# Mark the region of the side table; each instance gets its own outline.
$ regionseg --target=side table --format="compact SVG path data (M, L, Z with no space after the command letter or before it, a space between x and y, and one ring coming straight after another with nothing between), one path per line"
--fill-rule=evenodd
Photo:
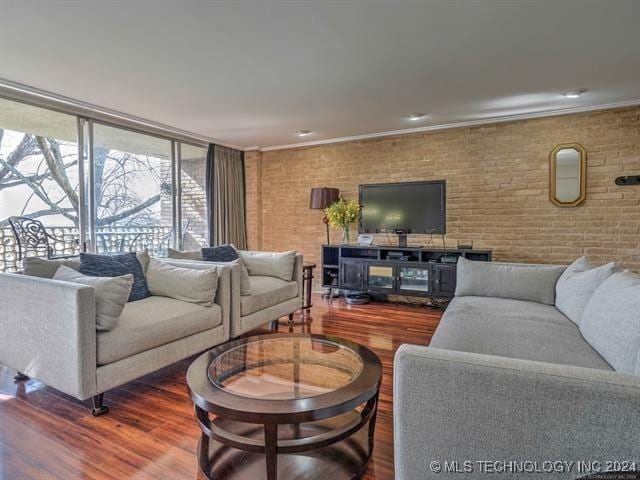
M315 263L309 263L305 262L303 266L303 292L304 304L302 308L303 312L309 313L309 311L313 305L311 301L312 285L312 281L314 277L313 272L316 265Z

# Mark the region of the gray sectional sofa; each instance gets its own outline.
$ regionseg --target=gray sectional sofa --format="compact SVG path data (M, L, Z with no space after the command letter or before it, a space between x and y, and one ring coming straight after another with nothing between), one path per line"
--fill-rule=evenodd
M217 269L217 287L213 304L206 306L157 295L126 304L114 329L106 331L97 331L95 289L90 286L52 279L60 263L75 269L80 267L78 260L49 261L38 260L31 275L5 273L0 275L0 302L2 306L0 320L0 362L80 400L92 398L94 402L93 414L103 414L107 409L101 404L104 392L175 362L224 342L253 328L299 310L302 304L302 258L299 254L295 260L293 280L289 282L266 275L250 277L252 296L240 296L240 274L238 265L220 264L163 259L163 263L194 269Z
M537 468L537 473L508 471L498 478L578 478L607 467L607 462L621 461L608 467L640 468L640 276L624 273L584 268L584 272L565 272L566 267L472 262L462 259L459 264L456 296L448 307L428 347L404 344L396 353L394 371L394 423L396 480L411 480L434 478L486 478L487 461L491 467ZM570 283L581 278L579 282L592 284L585 288ZM577 462L565 465L544 462Z

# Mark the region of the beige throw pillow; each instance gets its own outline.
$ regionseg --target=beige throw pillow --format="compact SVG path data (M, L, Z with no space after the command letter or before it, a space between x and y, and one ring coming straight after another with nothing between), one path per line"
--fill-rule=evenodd
M65 266L77 271L80 267L80 262L79 258L63 259L48 259L37 257L25 257L23 260L23 273L26 275L52 279L60 266Z
M240 296L248 296L252 294L250 278L247 268L240 258L229 263L232 265L240 265Z
M209 306L213 304L217 288L218 281L217 268L199 269L175 266L151 257L147 271L147 284L152 295L164 296L191 303Z
M200 250L186 251L181 251L170 248L168 248L168 258L176 259L189 260L197 260L202 261L203 259L202 254Z
M297 252L294 250L285 252L265 252L243 251L238 251L240 258L248 270L250 276L269 276L281 279L285 281L291 281L293 277L293 270Z
M64 266L60 266L54 274L53 279L86 285L93 287L95 291L96 311L96 329L106 331L114 329L124 308L127 303L133 282L133 275L129 274L115 277L95 277L82 274L71 268Z

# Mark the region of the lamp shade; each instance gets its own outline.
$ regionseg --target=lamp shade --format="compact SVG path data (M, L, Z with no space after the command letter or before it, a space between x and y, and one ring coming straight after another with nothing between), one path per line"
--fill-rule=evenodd
M318 188L312 188L311 190L309 208L312 209L323 209L327 207L339 199L339 189L335 188L322 187Z

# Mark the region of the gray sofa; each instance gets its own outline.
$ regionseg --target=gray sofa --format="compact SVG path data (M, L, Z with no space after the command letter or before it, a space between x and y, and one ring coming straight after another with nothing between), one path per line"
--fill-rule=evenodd
M227 262L223 263L210 262L199 259L200 251L191 252L182 252L183 258L171 258L164 260L178 266L185 265L203 268L212 265L227 266L230 270L230 278L232 294L230 308L231 328L230 337L236 337L265 324L287 315L292 319L294 313L301 309L303 302L303 257L300 253L295 256L292 280L288 281L272 276L258 275L249 275L251 295L241 295L240 285L242 274L240 265ZM195 255L194 259L185 258L186 255ZM258 253L275 253L273 252L254 252Z
M80 400L94 398L94 414L104 413L106 409L102 404L102 393L189 356L227 341L230 334L230 306L232 297L229 266L217 266L218 283L213 305L207 307L166 297L154 296L126 304L115 328L109 331L97 331L94 287L29 275L5 273L0 275L0 302L2 309L0 320L0 362ZM64 261L72 267L74 262Z
M610 305L605 308L602 302L588 303L587 310L609 309L611 325L605 323L595 337L580 316L570 319L555 306L556 283L566 267L489 263L482 267L463 260L459 263L456 295L448 307L428 347L403 344L396 353L394 371L394 423L396 480L434 478L485 478L487 469L536 465L538 473L508 471L498 478L578 478L605 468L608 461L633 462L640 468L640 350L640 313L627 311L640 300L640 277L631 278L630 290L608 292ZM630 367L613 368L609 362L619 365L616 355L628 348L637 349L635 371L633 365L633 353L626 352ZM630 319L630 330L616 337L614 322L623 317ZM614 350L601 343L608 338L616 338ZM568 466L543 462L577 462ZM574 292L567 298L575 302L580 296ZM599 352L586 340L585 335L598 347ZM633 465L621 463L619 470Z

